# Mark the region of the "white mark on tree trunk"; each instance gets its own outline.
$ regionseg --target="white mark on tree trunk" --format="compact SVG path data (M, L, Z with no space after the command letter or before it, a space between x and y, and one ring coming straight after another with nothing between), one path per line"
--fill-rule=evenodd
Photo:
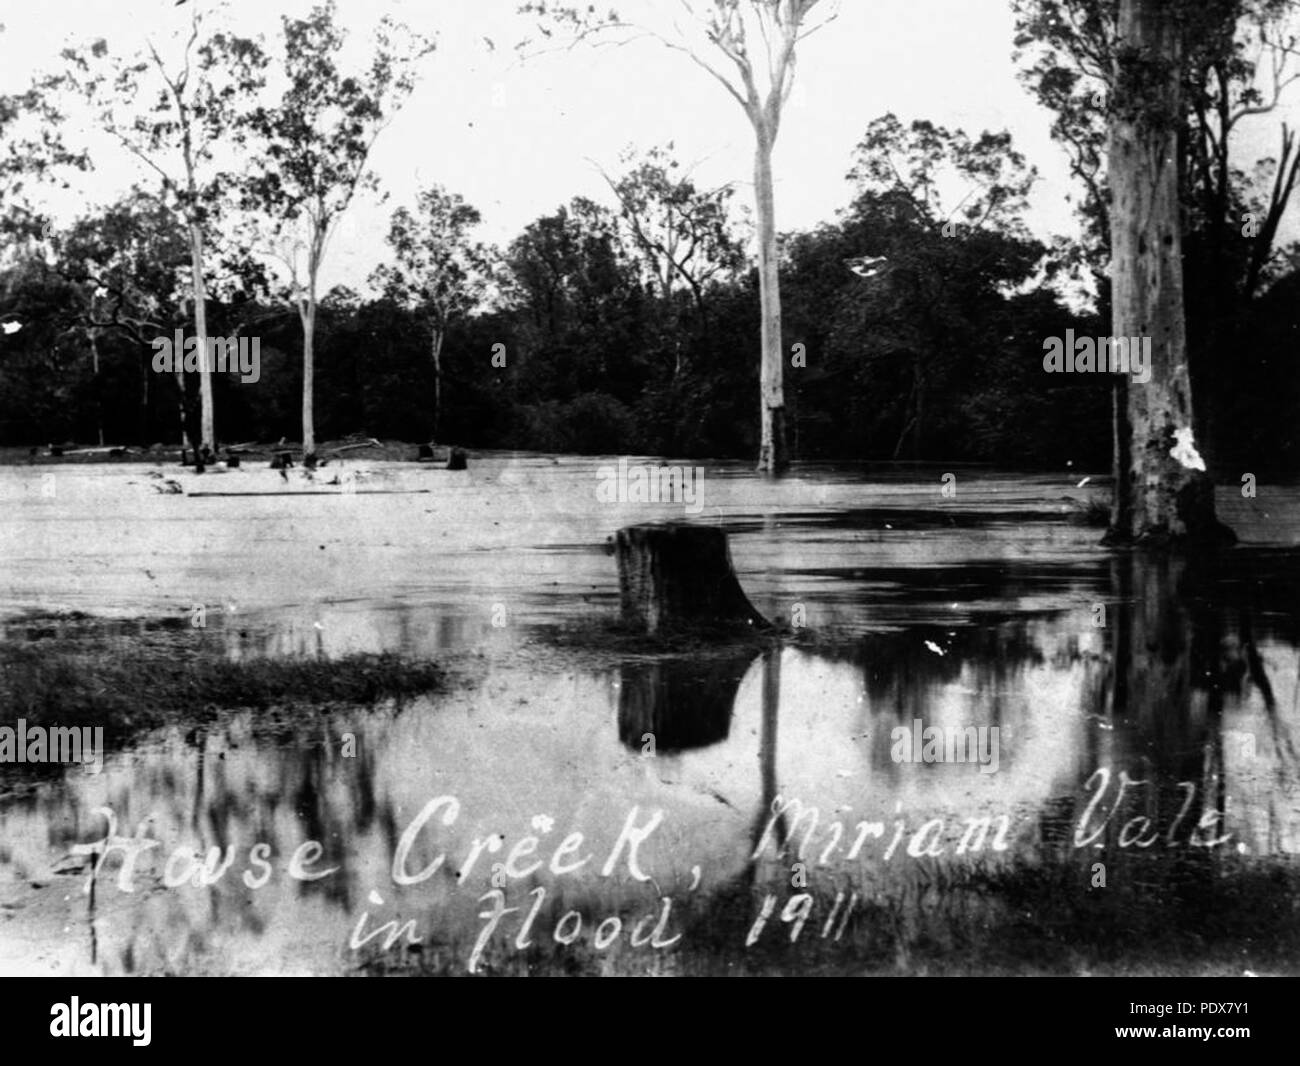
M1191 470L1205 471L1206 467L1204 461L1197 451L1193 439L1193 431L1191 427L1186 427L1175 430L1176 443L1169 454L1185 468Z

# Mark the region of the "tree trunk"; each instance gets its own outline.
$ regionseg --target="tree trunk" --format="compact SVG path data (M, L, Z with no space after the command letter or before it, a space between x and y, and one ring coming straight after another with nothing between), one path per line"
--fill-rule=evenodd
M756 121L755 188L758 228L758 261L761 313L761 352L760 375L761 441L757 470L767 473L779 473L788 467L785 427L780 291L771 157L773 149L772 136L761 119Z
M722 530L708 526L647 524L619 529L616 540L622 620L652 635L664 630L686 627L751 628L770 629L771 625L757 612L739 584L732 565L726 534Z
M1126 382L1119 375L1112 388L1112 413L1113 457L1112 468L1115 474L1115 488L1112 495L1110 530L1129 529L1131 504L1130 493L1120 491L1120 472L1128 469L1131 439L1128 426Z
M1113 196L1111 215L1113 336L1151 339L1151 375L1147 383L1129 382L1127 410L1130 436L1129 465L1115 471L1118 513L1127 509L1128 523L1109 532L1109 539L1158 545L1181 541L1213 542L1222 528L1214 518L1213 484L1195 447L1184 308L1179 197L1178 131L1181 120L1181 26L1170 0L1122 0L1109 149L1110 182Z
M440 430L441 396L441 381L442 377L441 356L445 333L435 325L432 329L432 340L431 349L434 373L433 431L431 440L437 441Z
M187 402L184 371L181 367L179 358L175 365L175 375L179 396L178 409L180 429L180 442L183 450L187 448L196 448L195 444L190 439L188 429Z
M199 385L201 408L201 440L194 443L196 448L206 445L214 451L216 447L209 347L207 337L206 308L206 284L203 262L203 240L201 232L197 225L191 224L190 231L195 332L199 347L200 357Z
M150 437L149 409L149 383L151 372L151 364L148 356L142 356L141 364L142 368L139 432L139 442L142 447L147 447L151 444Z
M314 325L316 308L314 298L309 296L304 309L300 308L300 315L304 332L302 415L304 460L315 453L315 443L313 401L314 379Z
M92 356L92 364L95 387L95 402L97 437L98 445L102 447L104 443L102 400L102 383L100 377L100 363L96 329L92 327L88 332Z

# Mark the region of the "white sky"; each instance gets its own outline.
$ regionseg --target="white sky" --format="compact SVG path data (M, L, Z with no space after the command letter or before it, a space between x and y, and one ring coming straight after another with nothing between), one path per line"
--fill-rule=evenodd
M383 255L387 215L423 184L437 182L461 194L484 213L483 238L504 243L537 217L578 195L613 202L592 160L614 173L622 148L674 142L677 155L706 187L737 181L739 199L749 202L753 136L738 104L690 60L651 41L599 50L584 47L519 63L513 46L531 27L514 14L519 0L339 0L340 20L361 44L384 11L439 39L438 51L426 60L417 92L377 142L371 163L390 199L386 205L356 204L333 244L321 291L340 281L358 288ZM1050 118L1017 82L1012 57L1012 18L1008 0L841 0L839 19L801 44L797 87L782 128L775 159L778 225L783 230L812 227L848 203L850 154L872 119L891 110L906 122L919 117L975 134L984 129L1011 129L1015 146L1040 171L1028 223L1040 235L1077 232L1069 200L1080 193L1069 179L1065 155L1048 137ZM149 35L161 43L190 9L165 0L0 0L0 92L20 91L37 71L57 69L60 48L103 35L113 50L132 51ZM96 174L80 183L76 194L48 201L57 218L66 222L86 202L108 203L139 175L119 151L107 143L95 154ZM239 32L275 35L281 13L304 15L310 0L231 0L228 19ZM1299 85L1281 110L1246 131L1264 153L1274 149L1282 120L1300 126ZM1295 236L1295 204L1285 236Z

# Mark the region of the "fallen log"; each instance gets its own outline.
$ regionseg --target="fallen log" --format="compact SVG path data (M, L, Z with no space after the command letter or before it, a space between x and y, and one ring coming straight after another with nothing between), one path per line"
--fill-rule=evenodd
M716 527L681 524L647 524L620 528L616 537L622 621L651 635L664 630L697 627L769 630L773 627L752 605L739 583L733 567L726 533Z

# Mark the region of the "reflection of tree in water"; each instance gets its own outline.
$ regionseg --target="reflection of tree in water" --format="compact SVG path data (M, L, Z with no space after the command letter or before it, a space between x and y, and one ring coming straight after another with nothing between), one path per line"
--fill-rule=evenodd
M1078 919L1089 915L1120 944L1126 936L1172 944L1176 936L1192 944L1237 943L1258 929L1278 902L1277 893L1294 891L1285 878L1279 882L1270 863L1283 850L1271 841L1267 856L1238 854L1239 834L1228 839L1230 819L1239 826L1242 809L1229 810L1229 777L1240 773L1239 758L1266 758L1264 753L1230 751L1226 715L1246 706L1254 686L1275 737L1272 799L1296 789L1295 758L1256 644L1260 582L1242 581L1239 561L1133 552L1113 557L1105 645L1108 656L1083 693L1083 708L1096 716L1085 773L1105 766L1111 777L1093 776L1042 820L1049 860L1076 868L1065 880L1078 890L1064 895L1062 911ZM1294 617L1270 629L1295 634ZM1137 784L1127 787L1119 804L1122 770ZM1102 794L1084 824L1089 801Z
M1040 629L1031 618L990 615L982 625L953 628L918 626L901 633L867 637L853 654L862 671L863 685L879 736L887 739L893 726L909 726L916 718L931 726L936 697L940 690L966 680L972 714L966 725L1005 727L1008 723L1008 694L1019 692L1024 672L1045 662ZM883 742L873 745L873 769L894 778L901 769L890 757L891 744ZM1077 658L1078 645L1071 645L1070 653Z
M641 751L652 736L655 752L670 753L701 748L725 740L729 734L737 691L754 660L753 651L744 651L724 658L624 664L620 672L618 723L620 743L635 751Z
M1280 577L1239 552L1218 560L1122 554L1110 559L1108 587L1096 593L1108 612L1104 628L1093 629L1091 611L991 619L988 624L951 630L927 626L869 639L851 650L815 654L848 661L862 672L870 717L884 727L932 718L936 702L959 688L973 724L1016 722L1039 709L1024 705L1028 671L1047 667L1074 677L1062 693L1081 721L1075 770L1037 810L1038 846L1009 852L1007 865L948 870L936 895L914 894L908 922L881 932L878 909L867 939L888 956L892 943L904 954L929 937L936 943L984 943L994 954L1050 967L1113 958L1140 969L1148 959L1185 960L1213 966L1255 943L1294 944L1300 936L1294 921L1278 926L1278 915L1291 913L1297 878L1284 867L1286 846L1278 822L1293 814L1300 796L1290 699L1278 700L1258 642L1295 647L1297 588L1288 568ZM722 888L701 915L700 931L725 949L738 921L752 921L761 892L777 892L778 910L797 890L786 881L760 885L759 866L753 862ZM780 652L764 655L758 768L761 799L751 832L751 853L762 839L778 789L776 765ZM1239 852L1241 818L1269 808L1266 855ZM1243 768L1239 729L1253 715L1267 733L1253 766ZM872 776L901 774L884 745L873 745ZM777 852L783 854L792 829L780 814L772 824ZM1241 776L1259 769L1268 791L1252 800ZM1098 766L1109 771L1108 787L1085 820L1087 805L1099 792ZM1092 886L1096 863L1105 864L1106 888ZM1116 807L1123 771L1131 783ZM775 951L783 937L764 934ZM888 891L911 890L899 879ZM822 881L813 891L835 891Z
M756 852L778 792L777 767L777 745L779 706L781 650L773 649L764 654L762 662L761 719L759 760L760 764L761 798L758 816L755 820L750 847L751 856ZM777 821L775 828L778 847L784 849L788 840L788 828L783 814ZM751 889L757 865L752 859L747 868Z
M393 826L393 812L376 801L374 745L358 742L353 758L341 755L340 735L350 727L318 714L310 724L298 723L292 737L254 726L252 736L230 725L193 729L163 757L143 760L127 791L107 801L119 815L118 833L131 836L143 809L154 816L149 833L162 842L144 858L136 876L136 901L118 893L115 865L106 866L98 878L99 898L117 911L134 910L130 929L118 926L117 962L125 971L171 969L202 973L204 958L225 958L231 951L225 940L242 932L262 937L269 919L288 924L297 899L315 898L349 912L359 892L348 862L350 845L377 824ZM211 848L221 849L217 869L233 845L233 860L216 886L162 889L162 868L175 849L191 846L202 864ZM285 874L291 855L307 839L320 842L325 850L309 870L339 866L338 872L316 881L296 881ZM267 843L273 872L266 886L250 890L242 880L246 870L259 877L260 869L248 859L254 843ZM226 758L226 753L253 746L258 750L255 758ZM86 840L103 831L98 825L81 836Z
M1104 637L1110 661L1091 697L1098 717L1119 727L1114 757L1130 767L1130 775L1154 782L1151 798L1154 815L1172 818L1184 802L1186 790L1178 787L1179 782L1193 782L1208 811L1225 812L1228 769L1225 757L1225 698L1238 705L1248 698L1248 685L1258 691L1281 755L1285 755L1289 742L1257 644L1258 584L1232 581L1226 567L1213 559L1128 554L1114 558L1111 565L1113 607ZM1284 631L1295 632L1293 619Z

